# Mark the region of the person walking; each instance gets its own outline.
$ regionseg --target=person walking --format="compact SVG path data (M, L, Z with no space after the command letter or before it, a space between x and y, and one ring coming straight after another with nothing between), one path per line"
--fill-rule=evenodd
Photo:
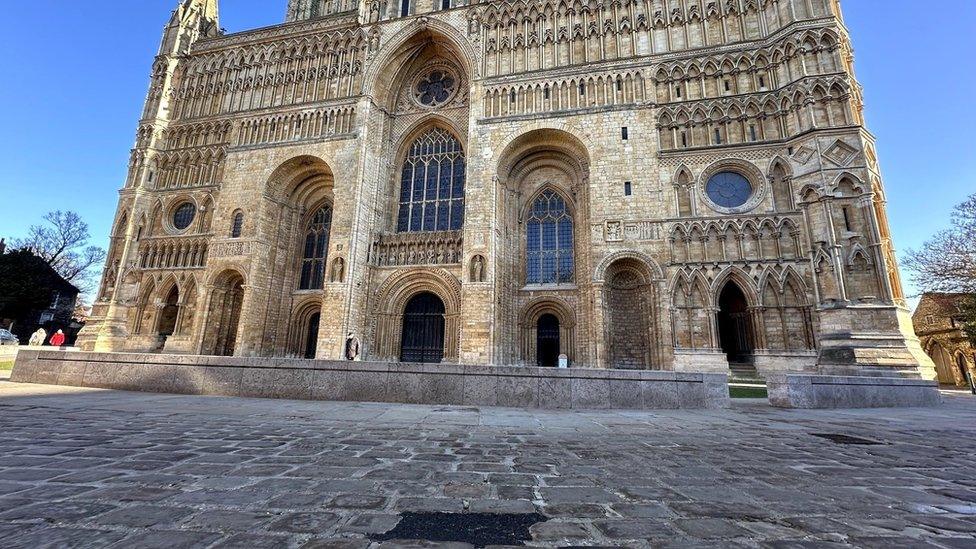
M42 346L47 338L47 332L42 328L40 328L34 332L29 339L29 346L35 347Z
M64 345L65 341L65 336L62 330L60 328L55 334L51 336L50 343L51 346L60 347Z

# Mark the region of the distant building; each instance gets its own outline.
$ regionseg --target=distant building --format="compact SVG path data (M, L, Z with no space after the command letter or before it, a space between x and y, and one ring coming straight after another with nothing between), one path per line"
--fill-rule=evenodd
M12 332L20 338L22 344L26 344L31 334L39 328L44 328L49 335L59 329L63 330L66 335L68 344L74 341L83 324L73 320L79 289L65 279L45 262L44 267L49 270L51 277L43 277L50 281L52 296L50 305L46 309L36 310L21 318L15 319L0 319L0 325L10 327ZM5 242L0 239L0 254L5 253Z
M962 323L959 319L962 304L969 294L949 293L924 293L913 317L914 327L924 349L935 363L939 382L948 385L966 385L966 371L976 375L976 350L962 330Z

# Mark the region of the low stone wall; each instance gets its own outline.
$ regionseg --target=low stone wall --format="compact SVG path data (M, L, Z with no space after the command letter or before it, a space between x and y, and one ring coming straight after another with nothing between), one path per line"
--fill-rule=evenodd
M729 407L728 375L650 371L477 366L473 365L352 362L263 358L243 358L173 355L38 351L21 351L11 376L13 382L52 384L150 392L316 400L362 401L454 405L581 409L643 409L720 408Z
M838 376L795 374L768 374L766 378L769 400L773 406L787 408L870 408L893 407L931 407L941 405L941 395L936 382L919 379L892 377Z
M13 360L17 357L20 352L31 350L54 350L77 351L81 349L74 347L64 347L36 346L14 345L4 345L0 347L0 361Z

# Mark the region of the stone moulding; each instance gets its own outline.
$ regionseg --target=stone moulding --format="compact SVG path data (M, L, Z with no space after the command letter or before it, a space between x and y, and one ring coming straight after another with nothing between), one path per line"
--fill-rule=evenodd
M775 407L812 409L829 408L938 407L942 401L937 382L914 378L858 376L842 376L770 373L766 377L770 403Z
M730 404L727 374L650 371L485 366L475 365L327 361L271 358L248 358L204 356L44 351L24 351L18 356L10 381L163 393L316 400L391 402L396 403L566 409L680 409L727 408Z

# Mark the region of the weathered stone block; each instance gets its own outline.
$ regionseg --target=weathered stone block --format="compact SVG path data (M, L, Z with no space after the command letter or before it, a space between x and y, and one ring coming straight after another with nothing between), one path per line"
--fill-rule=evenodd
M774 406L788 408L856 408L879 407L927 407L941 405L941 396L936 382L926 380L886 377L846 376L833 376L790 374L777 374L767 377L767 383L770 403Z
M610 396L610 381L607 379L598 379L572 378L573 409L603 409L611 407Z
M538 383L538 404L540 408L561 409L567 409L572 408L572 379L565 377L547 377L540 377Z

